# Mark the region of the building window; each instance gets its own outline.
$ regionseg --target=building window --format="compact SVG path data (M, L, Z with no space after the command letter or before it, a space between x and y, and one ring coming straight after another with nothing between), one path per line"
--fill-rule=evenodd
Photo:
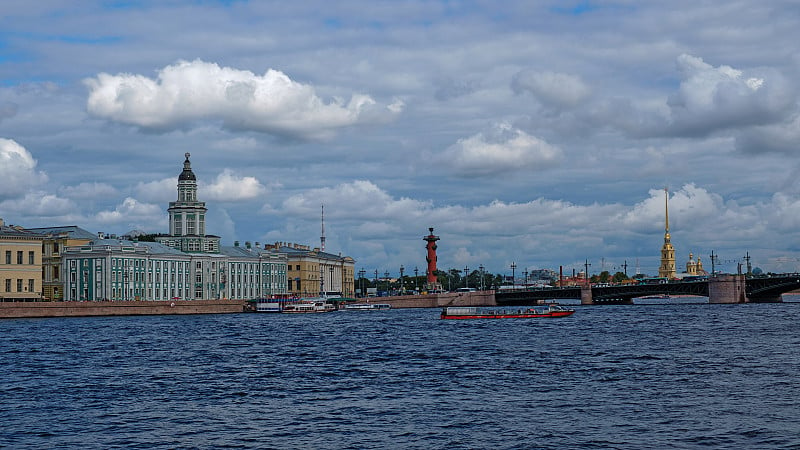
M11 264L11 251L6 251L5 254L5 263L7 264Z
M34 265L35 263L35 255L33 251L29 251L28 254L28 264L30 265Z
M5 292L11 292L11 279L6 279L5 282Z
M17 251L17 264L23 264L23 251Z
M28 291L30 292L34 292L34 287L35 289L34 283L34 279L29 279L28 282Z
M53 243L53 254L56 255L59 253L59 244L57 243Z
M18 292L22 292L22 288L23 280L21 279L17 279L17 283L16 290Z

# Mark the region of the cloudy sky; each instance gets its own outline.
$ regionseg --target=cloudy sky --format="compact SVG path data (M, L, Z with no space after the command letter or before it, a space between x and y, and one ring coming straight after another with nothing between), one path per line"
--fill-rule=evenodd
M177 199L176 180L188 151L209 213L207 230L231 246L233 241L319 243L321 204L325 205L326 250L353 256L368 273L425 270L424 236L432 226L439 237L439 268L485 267L495 274L541 268L581 269L587 260L592 270L656 273L664 232L664 187L669 189L670 229L680 268L693 252L710 269L709 253L719 254L721 268L732 272L748 251L755 267L780 272L800 270L800 76L800 7L796 1L446 1L106 1L10 0L0 4L0 218L25 227L77 225L95 233L168 232L166 203Z

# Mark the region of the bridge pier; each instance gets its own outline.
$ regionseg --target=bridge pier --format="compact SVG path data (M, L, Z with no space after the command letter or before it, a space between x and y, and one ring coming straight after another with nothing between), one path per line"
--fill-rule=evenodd
M589 286L582 286L581 289L581 305L593 305L594 303L592 293L592 288Z
M708 283L709 303L714 304L725 304L744 303L748 301L745 288L745 275L717 275L709 278Z

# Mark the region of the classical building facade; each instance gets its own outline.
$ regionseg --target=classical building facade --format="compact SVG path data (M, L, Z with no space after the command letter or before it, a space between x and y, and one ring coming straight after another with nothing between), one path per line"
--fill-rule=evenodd
M304 245L278 242L273 245L265 245L266 249L279 252L287 256L288 291L295 297L333 296L354 297L354 259L348 256L335 255Z
M8 226L0 218L0 301L27 301L40 300L42 296L42 246L43 236L24 229L20 227Z
M205 234L205 203L198 200L196 177L192 171L188 153L186 153L183 169L178 178L178 200L169 204L170 234L155 236L155 242L142 242L135 240L98 238L79 246L68 247L62 252L61 277L64 281L64 301L91 301L230 299L242 300L287 296L287 255L276 250L247 247L223 247L219 245L220 237Z
M61 253L65 248L73 246L84 245L97 237L93 233L76 226L61 226L59 227L37 228L29 228L25 230L43 235L42 250L42 272L43 300L59 301L63 299L64 283L61 277Z
M67 248L63 253L62 276L66 283L64 301L87 301L168 300L231 299L242 300L286 296L286 256L276 252L246 250L236 247L223 247L218 254L186 253L159 243L111 239L97 239L84 246Z

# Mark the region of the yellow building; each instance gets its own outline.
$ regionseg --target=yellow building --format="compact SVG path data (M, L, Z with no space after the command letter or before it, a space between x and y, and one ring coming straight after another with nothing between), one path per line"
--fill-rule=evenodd
M64 282L60 279L61 267L61 253L67 247L82 246L97 238L94 234L76 226L63 226L61 227L35 228L27 228L27 230L44 236L42 244L42 284L44 300L62 301L64 295Z
M15 226L6 226L0 218L0 301L33 301L42 299L42 246L43 236Z
M316 297L322 295L336 297L354 297L354 259L348 256L335 255L304 245L278 242L273 245L266 245L265 249L274 250L287 255L287 276L288 290L293 296L302 297Z

